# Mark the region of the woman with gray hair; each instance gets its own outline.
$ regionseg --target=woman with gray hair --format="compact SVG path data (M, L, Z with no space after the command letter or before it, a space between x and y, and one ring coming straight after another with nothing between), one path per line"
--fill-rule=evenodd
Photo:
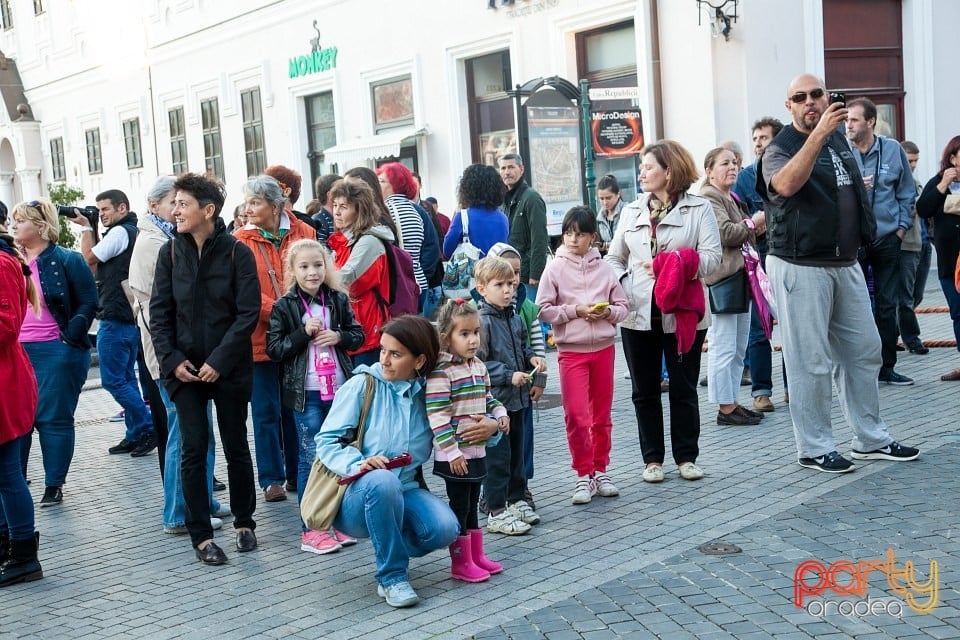
M181 451L181 437L176 408L161 381L160 367L150 331L150 300L152 293L158 256L164 244L173 237L175 229L174 214L176 195L174 176L160 176L147 193L147 215L138 219L138 236L132 252L129 270L128 291L141 338L143 359L140 365L148 371L148 376L141 374L141 379L149 378L154 388L148 390L151 414L156 432L164 494L162 526L165 533L186 534L185 507L180 469ZM218 530L222 525L220 517L230 514L229 505L220 505L211 495L211 525ZM212 493L215 444L211 419L210 438L207 454L208 484Z
M258 481L267 502L286 500L286 487L295 492L297 484L297 464L291 470L285 463L282 443L286 443L298 455L297 433L292 413L281 405L280 364L271 361L266 351L266 334L273 305L283 294L285 254L291 245L301 239L316 239L316 230L285 211L286 198L279 182L273 177L261 175L248 180L244 187L247 223L243 228L235 232L234 237L252 251L255 259L261 294L259 320L252 337L253 353L253 388L251 402Z

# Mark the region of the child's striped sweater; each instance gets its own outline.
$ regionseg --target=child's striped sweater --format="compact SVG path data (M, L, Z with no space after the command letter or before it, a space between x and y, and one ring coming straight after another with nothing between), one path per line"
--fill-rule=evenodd
M441 352L437 366L427 377L426 398L427 413L434 436L435 460L448 461L463 457L470 459L485 457L486 442L461 447L456 436L457 427L460 421L468 416L489 414L499 418L507 415L507 410L491 395L489 374L483 362L475 358L466 361L447 352Z

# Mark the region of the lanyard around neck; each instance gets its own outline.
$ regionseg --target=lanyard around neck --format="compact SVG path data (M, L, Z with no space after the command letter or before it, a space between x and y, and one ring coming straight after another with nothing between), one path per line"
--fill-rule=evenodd
M302 292L298 292L298 294L308 317L312 318L314 317L311 311L310 306L306 299L303 296ZM321 289L320 294L320 306L325 308L325 299L323 291ZM322 329L325 330L327 329L326 323L323 314L321 314L320 318Z

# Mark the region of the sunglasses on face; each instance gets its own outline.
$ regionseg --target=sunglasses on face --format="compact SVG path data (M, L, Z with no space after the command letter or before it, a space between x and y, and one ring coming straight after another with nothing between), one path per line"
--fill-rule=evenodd
M808 96L814 99L821 99L825 94L825 90L821 88L817 88L809 92L799 92L790 96L790 101L796 104L801 104L805 102Z

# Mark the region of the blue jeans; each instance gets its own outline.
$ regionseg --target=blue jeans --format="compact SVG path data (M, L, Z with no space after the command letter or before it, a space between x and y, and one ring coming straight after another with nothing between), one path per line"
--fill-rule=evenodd
M82 387L85 382L91 359L90 349L72 347L58 340L22 344L29 357L37 379L39 395L42 400L38 405L34 423L39 438L47 487L63 487L74 454L75 438L74 417ZM32 443L32 434L27 434L21 440L21 457L22 467L25 471Z
M960 293L957 292L953 278L950 277L946 278L940 278L939 281L947 302L951 319L953 324L953 329L958 351L960 351Z
M438 285L437 287L429 288L421 292L419 300L420 311L420 315L429 319L442 299L442 288Z
M316 456L316 445L315 438L321 427L332 405L332 401L323 401L318 391L306 390L307 394L303 412L294 411L293 415L299 438L299 456L297 480L298 505L300 501ZM301 520L301 526L303 531L309 530Z
M140 343L139 332L136 325L101 319L99 326L97 344L102 385L123 409L126 429L124 438L130 442L137 442L152 431L153 427L149 412L143 400L134 372Z
M351 357L354 367L365 365L372 366L378 362L379 362L380 348L375 348L363 352L352 355Z
M397 476L391 470L373 470L348 485L334 527L353 537L371 539L375 556L376 570L375 577L380 585L388 587L408 580L407 571L410 557L419 557L452 544L459 534L459 522L447 504L428 491L418 488L405 491Z
M526 480L534 478L534 461L533 457L534 449L533 424L534 407L531 402L531 406L526 408L523 412L524 413L523 428L523 463Z
M751 313L746 361L749 362L752 387L752 397L767 396L772 396L772 350L769 340L764 333L757 309L757 305L753 304L751 309Z
M264 489L273 484L283 485L287 477L285 460L282 443L286 441L295 444L297 440L291 412L281 406L281 389L279 364L271 362L254 362L253 367L253 387L251 399L251 408L253 421L255 452L259 487ZM290 435L286 437L287 424L283 425L285 438L281 439L281 423L289 423Z
M33 501L20 466L20 451L22 437L0 444L0 535L9 535L10 539L19 541L30 539L34 533L34 508Z
M182 487L182 479L180 470L181 458L181 436L177 416L176 405L172 402L164 385L158 381L158 388L167 414L168 436L165 453L165 472L163 478L164 495L163 512L163 527L183 526L185 524L186 510ZM209 402L207 407L209 431L209 440L207 452L207 475L208 491L211 495L211 513L220 510L220 504L212 498L212 484L215 459L215 437L213 431L212 406Z

